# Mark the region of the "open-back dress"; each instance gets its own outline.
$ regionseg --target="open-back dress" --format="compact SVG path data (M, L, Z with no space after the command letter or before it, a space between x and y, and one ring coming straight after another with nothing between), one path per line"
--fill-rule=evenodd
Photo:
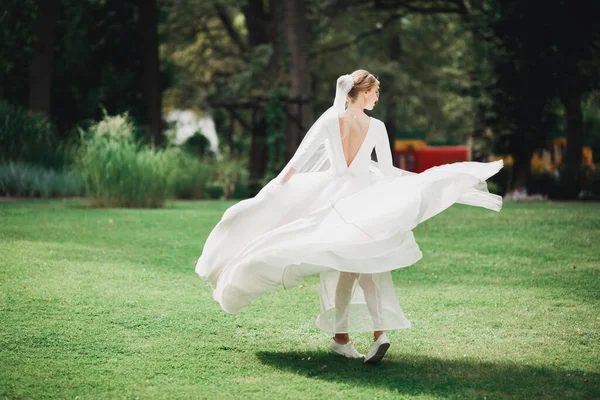
M326 170L293 175L284 185L271 182L254 197L240 201L227 209L207 239L195 269L200 276L211 283L214 298L227 313L236 314L262 293L282 287L290 288L299 284L305 276L320 274L320 312L316 319L316 326L324 332L337 333L401 329L411 326L398 303L391 270L413 265L423 257L412 231L418 224L458 203L500 211L503 198L488 191L486 181L503 167L502 160L490 162L458 162L434 167L418 174L401 170L393 165L389 141L384 122L372 117L359 150L347 166L342 144L339 115L327 118L304 152L294 160L297 170L320 145L328 152L330 164ZM377 160L371 160L374 148Z

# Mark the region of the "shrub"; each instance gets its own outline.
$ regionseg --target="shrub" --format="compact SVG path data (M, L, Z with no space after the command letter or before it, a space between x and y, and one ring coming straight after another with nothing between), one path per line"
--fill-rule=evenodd
M580 193L580 198L585 199L589 199L600 200L600 168L596 167L596 169L586 168L585 173L585 184L581 194Z
M229 149L223 151L220 159L215 162L215 169L216 177L214 183L219 185L223 191L223 197L227 199L231 199L238 184L242 183L247 184L249 172L246 166L247 164L247 158L233 155Z
M234 199L245 199L249 197L249 188L246 182L238 182L236 185L235 189L233 192L231 197Z
M60 144L55 134L55 128L43 115L29 114L27 110L19 106L6 103L0 101L0 162L7 163L12 160L28 164L34 164L59 169L64 165L64 156L65 146Z
M27 164L19 162L10 162L0 166L0 195L6 196L29 197L41 197L46 198L56 196L79 196L83 194L83 185L77 173L70 170L59 171L35 165Z
M222 187L219 183L215 181L212 181L208 183L205 189L206 197L210 199L222 199L224 196L223 188Z
M505 194L505 188L503 188L499 185L496 183L492 181L488 181L490 182L487 182L487 187L489 192L495 194L502 196L506 195Z
M120 115L113 116L109 116L105 110L103 110L104 118L97 123L91 126L90 130L92 130L94 135L99 135L106 138L117 139L133 140L134 136L135 126L131 121L127 112Z
M559 189L560 177L554 173L549 171L545 171L541 173L532 173L527 183L527 193L532 194L539 194L546 195L550 197L554 196Z
M512 174L512 165L505 165L499 172L491 177L487 180L488 184L488 190L496 194L503 196L506 194L508 187L510 178Z
M548 196L552 199L571 200L577 199L582 188L582 180L585 173L582 166L577 168L581 168L579 172L566 164L558 167L559 177L557 181L551 186L551 190Z
M567 165L558 166L556 173L547 171L540 174L532 174L527 186L527 192L533 194L538 193L546 195L551 199L560 200L573 200L587 197L591 198L595 198L599 195L598 188L599 181L594 170L581 166L581 170L578 179L574 171L571 171Z
M170 193L170 187L168 183L168 159L164 152L136 143L133 137L133 126L126 114L114 117L105 115L103 121L91 127L85 134L86 138L82 141L76 162L76 167L82 179L86 192L95 206L109 207L113 206L132 207L162 207Z
M186 140L183 144L185 150L202 157L210 157L214 158L215 156L214 152L210 148L210 142L202 132L198 131L188 138Z
M209 163L202 159L178 147L172 147L167 149L165 154L167 159L169 173L168 174L168 179L172 192L175 197L189 199L198 199L207 197L205 192L208 181L214 176L214 172Z

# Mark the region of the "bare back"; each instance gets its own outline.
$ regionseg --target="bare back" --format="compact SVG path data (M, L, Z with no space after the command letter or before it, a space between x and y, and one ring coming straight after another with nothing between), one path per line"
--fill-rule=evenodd
M338 115L340 131L339 132L346 165L348 167L351 165L360 149L367 135L370 124L370 117L364 116L355 118L349 113L343 112Z

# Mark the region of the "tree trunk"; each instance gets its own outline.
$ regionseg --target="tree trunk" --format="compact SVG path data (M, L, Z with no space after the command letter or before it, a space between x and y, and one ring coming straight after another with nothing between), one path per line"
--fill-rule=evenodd
M264 113L254 109L252 111L251 137L252 135L249 164L249 176L248 189L251 196L255 195L261 188L260 182L267 168L267 156L266 143L267 127ZM267 14L264 9L264 5L262 0L248 0L246 4L242 9L245 17L249 48L252 49L259 45L264 44L269 42L268 28L269 29Z
M519 152L514 154L514 159L511 182L512 184L509 189L522 191L526 191L527 186L531 173L531 158L533 154L533 148L522 148Z
M51 116L51 91L54 47L56 32L56 21L58 17L60 5L60 0L38 0L37 14L33 29L33 52L31 68L30 72L29 105L30 110L35 113L40 113Z
M584 132L582 111L581 104L581 91L577 84L573 84L562 98L562 101L565 108L567 145L566 154L565 167L561 172L561 191L560 196L569 199L576 199L581 189L581 179L582 171L581 167Z
M388 134L388 139L393 157L393 163L396 167L397 165L395 154L395 135L397 130L396 115L399 94L395 93L390 93L386 98L385 102L386 114L386 126ZM399 63L400 63L402 54L402 48L399 34L395 32L390 36L389 47L388 46L390 59ZM390 81L393 80L393 77L389 77Z
M248 0L246 6L242 8L246 21L246 26L248 33L248 41L251 48L268 42L269 38L268 31L268 23L266 14L264 7L263 0Z
M280 0L269 0L270 15L270 19L268 31L269 39L273 47L273 61L270 66L270 73L273 78L273 82L276 83L280 81L280 77L284 68L282 51L281 50L282 42L280 33L280 29L282 29L281 18L282 12Z
M583 120L581 104L581 92L577 90L571 90L567 95L563 97L563 104L565 108L566 122L567 148L566 161L567 166L574 171L579 171L581 163L584 134Z
M156 0L139 0L139 20L143 57L143 66L142 64L144 93L147 106L147 121L150 123L146 130L146 135L148 143L153 143L159 146L162 142L162 94L160 80L159 57L157 26L157 9Z
M261 177L263 177L266 171L268 154L266 141L267 139L267 125L266 120L262 114L258 109L252 109L252 139L250 151L250 159L256 162L251 162L249 170L250 176L248 186L250 196L255 196L262 187L259 183Z
M485 121L484 110L482 102L482 77L483 79L482 69L484 56L483 51L483 47L485 43L485 39L482 34L479 26L480 22L479 20L483 6L483 0L471 0L471 33L473 53L473 62L472 71L470 75L473 96L474 136L480 138L484 136L485 130ZM473 160L476 161L485 161L483 160Z
M535 149L539 142L535 139L540 133L540 128L536 123L520 132L514 133L510 140L510 144L507 149L508 153L512 155L514 162L513 162L511 174L507 183L507 192L518 191L526 191L531 174L531 158ZM530 107L531 116L541 116L538 112L541 109L537 107ZM524 122L519 126L527 126ZM534 117L532 121L539 119Z
M285 0L284 5L284 17L286 38L291 55L289 77L290 75L290 97L294 98L302 96L303 98L312 97L310 77L310 71L308 65L308 54L307 50L308 46L307 33L305 29L305 7L303 0ZM290 104L288 108L290 114L295 115L302 125L303 129L292 123L288 123L286 129L286 160L291 159L306 132L312 123L314 116L310 104L302 103L298 104Z

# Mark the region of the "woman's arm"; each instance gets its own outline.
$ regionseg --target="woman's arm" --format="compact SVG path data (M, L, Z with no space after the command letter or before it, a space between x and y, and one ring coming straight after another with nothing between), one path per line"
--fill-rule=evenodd
M392 176L415 175L416 173L401 169L394 166L392 156L390 145L388 138L387 130L384 123L382 121L383 129L379 130L375 147L379 167L384 176Z
M378 130L378 134L376 140L375 148L377 156L377 161L380 169L384 176L389 176L394 174L393 168L394 170L392 155L388 138L387 130L383 121L381 124L383 128Z
M288 183L287 182L296 171L296 169L292 167L291 167L283 178L282 182L284 183Z
M315 152L325 139L328 131L326 125L327 121L323 121L320 129L316 132L312 133L310 137L306 138L305 143L302 143L300 148L298 148L295 154L294 154L290 163L290 168L282 179L281 183L285 183L298 171L302 168L307 161Z

